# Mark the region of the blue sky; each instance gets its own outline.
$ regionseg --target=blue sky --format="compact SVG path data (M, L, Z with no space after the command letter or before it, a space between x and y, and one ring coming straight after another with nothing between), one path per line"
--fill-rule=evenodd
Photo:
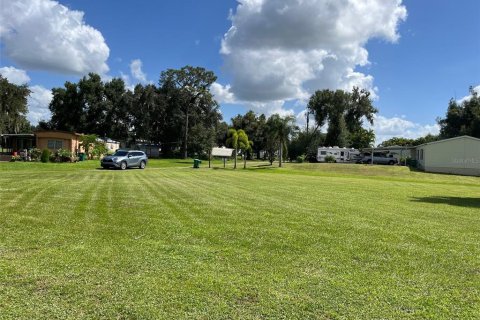
M0 73L15 82L28 82L33 92L29 100L30 118L33 122L48 118L49 89L63 85L65 81L76 81L89 70L100 73L104 79L123 77L130 87L139 82L157 82L161 71L186 65L201 66L214 71L219 79L212 90L220 104L225 120L251 109L269 114L275 112L295 114L302 125L302 112L310 94L316 89L335 88L348 89L355 85L369 89L375 97L374 105L380 110L374 126L378 142L393 136L415 137L438 132L435 119L444 115L450 98L460 99L468 95L468 86L480 87L480 1L470 0L449 1L445 0L400 1L396 0L359 1L347 0L330 1L326 0L243 0L243 6L232 0L212 1L185 0L175 1L111 1L73 0L56 2L51 0L0 0L0 28L1 42Z

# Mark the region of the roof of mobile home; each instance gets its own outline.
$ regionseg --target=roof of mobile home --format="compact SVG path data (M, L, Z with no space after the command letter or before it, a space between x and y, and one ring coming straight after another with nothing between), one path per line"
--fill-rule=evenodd
M468 139L480 142L480 139L471 136L463 135L464 136L460 136L446 139L430 142L416 146L416 148L423 146L428 145L434 144L441 143L449 141L465 139Z

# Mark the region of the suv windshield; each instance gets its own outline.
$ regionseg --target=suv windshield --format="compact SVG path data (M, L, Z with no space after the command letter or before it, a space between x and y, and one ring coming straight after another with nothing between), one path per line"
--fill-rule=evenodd
M116 151L113 156L126 156L128 153L128 151Z

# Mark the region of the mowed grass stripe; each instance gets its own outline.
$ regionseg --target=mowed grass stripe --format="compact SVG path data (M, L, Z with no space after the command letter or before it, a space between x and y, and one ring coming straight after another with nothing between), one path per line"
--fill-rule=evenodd
M152 208L151 212L148 218L150 227L162 226L160 230L168 234L168 238L171 238L171 242L176 242L192 236L188 228L185 224L185 220L179 217L180 206L176 202L175 197L171 199L171 194L164 191L175 186L169 183L165 175L163 175L157 179L153 179L151 177L139 175L139 180L144 188L140 193L146 195L146 200ZM156 226L152 226L152 224L156 224Z
M38 229L19 223L12 229L0 227L6 233L0 240L0 303L5 318L285 318L293 319L318 318L324 319L363 318L413 319L420 318L477 318L479 307L479 266L480 220L474 200L447 203L435 202L436 197L475 199L478 195L469 178L452 189L452 176L435 177L430 184L423 181L420 174L404 172L403 168L378 167L366 178L341 166L337 178L334 165L326 175L322 166L288 166L282 169L215 170L172 167L163 170L161 161L153 162L159 169L116 171L93 170L89 166L67 173L62 164L53 176L60 184L75 180L83 182L50 189L60 197L39 196L36 201L45 201L51 210L39 216ZM0 177L0 182L13 181L13 176L28 175L28 166ZM0 218L20 217L25 209L18 206ZM27 183L41 187L41 178L37 176ZM57 201L70 193L75 194L70 202ZM388 177L393 171L395 179ZM35 201L28 206L35 208Z

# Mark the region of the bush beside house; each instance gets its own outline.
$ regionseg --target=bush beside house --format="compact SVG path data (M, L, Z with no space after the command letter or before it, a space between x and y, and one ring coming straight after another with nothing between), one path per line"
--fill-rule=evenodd
M43 149L42 152L41 157L41 161L42 163L46 163L49 162L51 153L50 150L46 149Z

